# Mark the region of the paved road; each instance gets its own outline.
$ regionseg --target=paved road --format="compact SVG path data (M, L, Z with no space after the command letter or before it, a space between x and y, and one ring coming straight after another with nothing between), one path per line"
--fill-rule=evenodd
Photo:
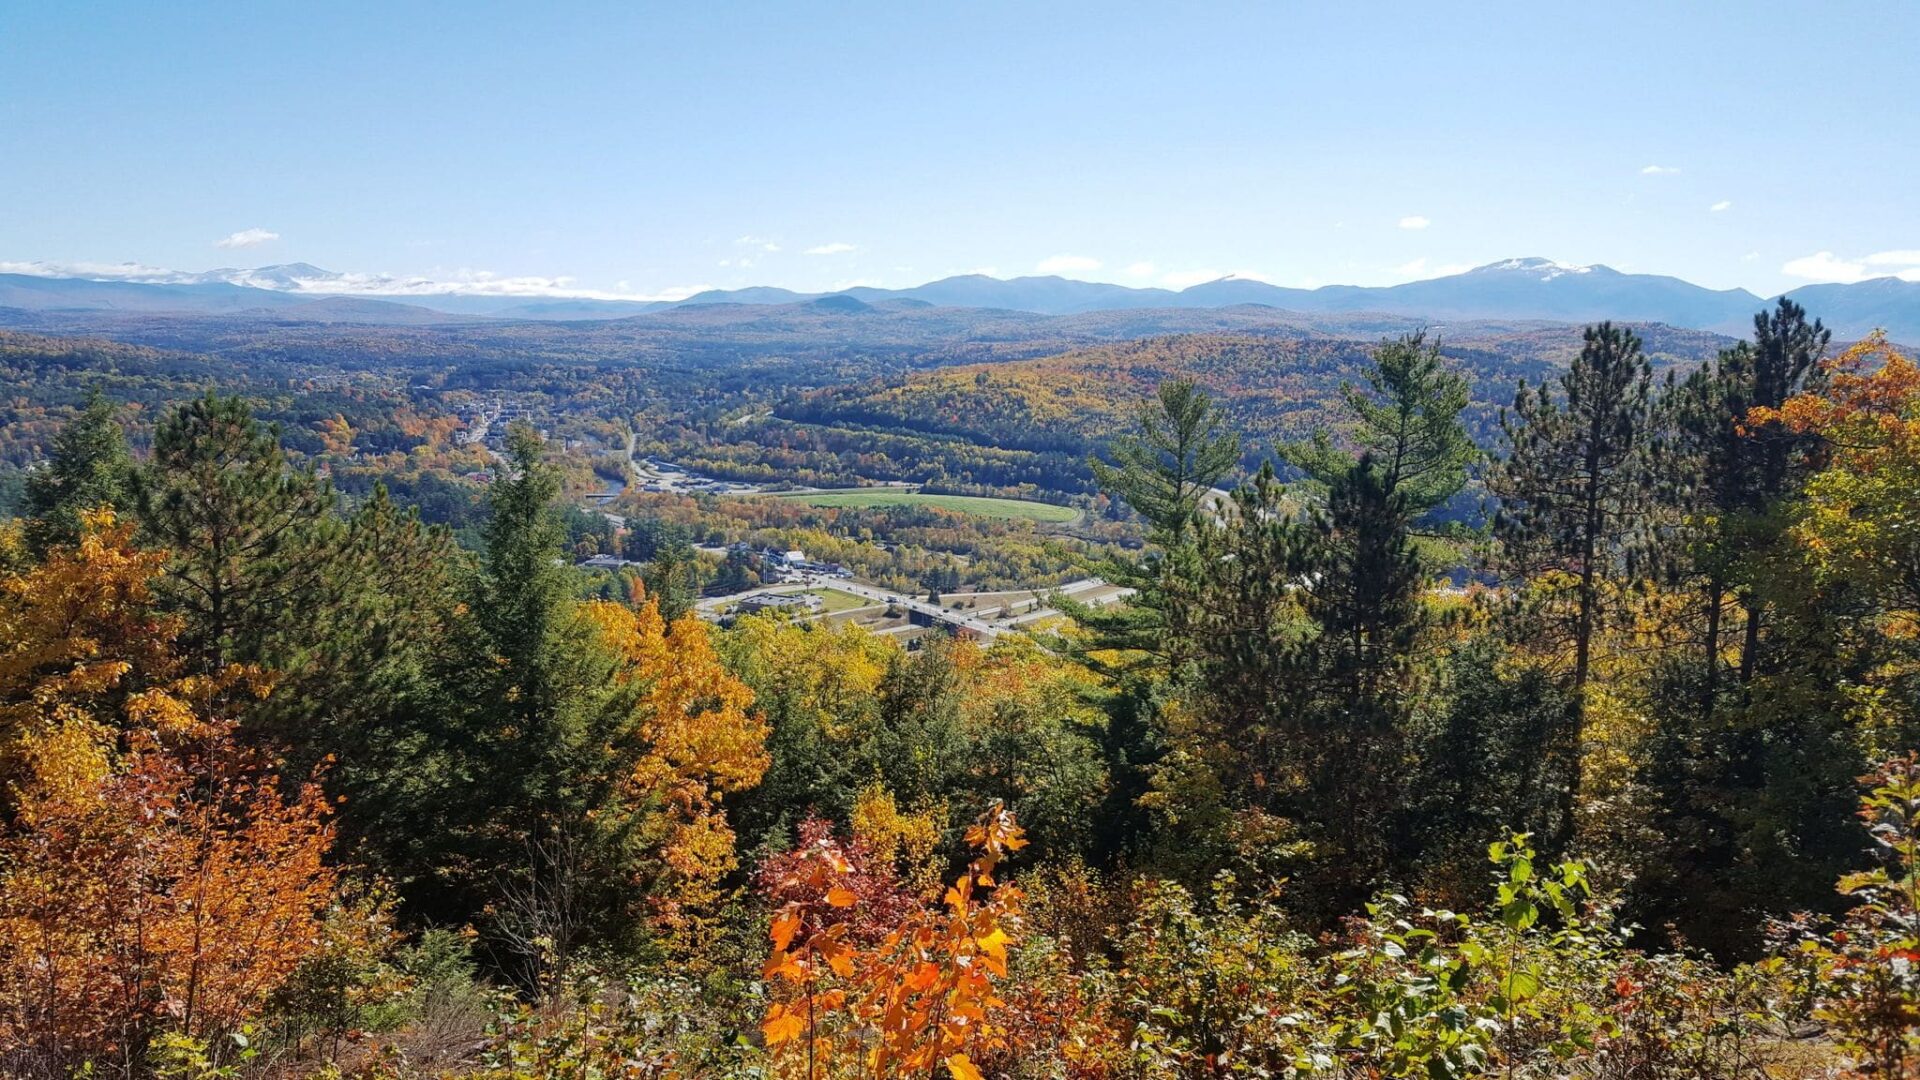
M936 624L963 629L989 643L1004 633L1059 614L1056 609L1030 599L1012 602L1016 604L1035 604L1031 610L999 624L895 591L848 579L828 579L809 586L782 585L766 586L740 593L703 599L696 603L696 610L710 617L717 616L720 611L751 596L825 588L835 589L869 600L874 604L891 604L903 610L917 613ZM1107 587L1102 579L1088 577L1056 588L1036 590L1042 597L1053 594L1072 596ZM1098 602L1111 603L1131 594L1131 590L1120 590ZM964 599L978 594L954 593L949 599ZM1007 604L989 604L990 610Z

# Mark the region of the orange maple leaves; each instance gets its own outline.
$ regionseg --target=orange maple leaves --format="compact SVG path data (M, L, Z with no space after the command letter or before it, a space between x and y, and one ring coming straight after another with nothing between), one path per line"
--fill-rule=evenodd
M792 896L776 913L770 929L772 951L762 973L778 996L765 1015L761 1031L778 1064L811 1080L828 1075L889 1076L931 1072L943 1064L954 1080L978 1080L974 1054L1006 1048L996 984L1007 977L1008 950L1017 942L1020 925L1018 888L994 880L1001 859L1026 843L1012 814L996 804L966 835L978 855L936 906L916 905L874 944L863 944L853 928L851 910L860 902L856 862L839 842L817 829L788 862L774 888Z
M172 645L178 625L150 614L147 583L164 557L132 547L130 529L102 511L88 516L78 546L53 552L39 568L0 580L0 753L13 801L0 810L0 1045L27 1047L50 1068L135 1059L163 1026L195 1035L231 1030L254 1013L315 946L320 915L333 900L337 873L322 861L332 839L325 805L316 784L282 784L262 757L237 745L232 722L217 714L218 697L231 690L264 692L266 679L246 668L207 677L183 675Z

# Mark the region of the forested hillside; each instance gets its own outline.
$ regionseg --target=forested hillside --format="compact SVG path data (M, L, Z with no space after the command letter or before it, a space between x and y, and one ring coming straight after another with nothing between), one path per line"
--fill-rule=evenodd
M1132 592L994 641L888 635L765 613L718 625L697 617L683 576L701 500L658 496L632 542L568 502L555 448L515 424L467 548L380 489L345 494L240 397L208 392L135 411L96 395L66 415L0 543L0 1073L24 1077L1211 1077L1215 1076L1761 1078L1911 1075L1920 1054L1920 819L1920 634L1920 367L1877 338L1837 351L1818 322L1782 303L1704 365L1657 377L1648 343L1626 326L1588 327L1561 364L1540 359L1497 417L1485 374L1415 333L1373 347L1199 338L944 375L896 399L941 424L1112 426L1093 480L1145 523L1144 548L1055 543L1011 522L959 535L961 515L754 504L725 526L755 543L877 544L876 528L932 545L992 538L979 561L1021 575L1064 557ZM1479 474L1498 502L1467 590L1448 587L1418 524ZM611 586L564 558L601 539L647 549ZM991 391L1007 411L990 419L944 411ZM1284 403L1303 388L1321 400L1316 423ZM113 363L171 366L177 359L132 350Z
M1241 433L1250 469L1282 443L1336 423L1340 388L1364 378L1373 343L1351 338L1190 334L1075 350L1040 359L959 366L800 394L779 404L776 417L804 423L866 429L875 442L924 435L1026 455L1029 472L1044 489L1079 491L1091 481L1084 460L1130 422L1139 401L1165 380L1189 379L1216 396L1235 430ZM1536 380L1565 366L1580 346L1576 328L1520 326L1503 332L1481 326L1462 341L1432 334L1469 379L1470 403L1463 420L1477 441L1490 446L1497 434L1496 414L1521 380ZM1650 356L1663 367L1703 361L1728 340L1702 333L1647 326Z

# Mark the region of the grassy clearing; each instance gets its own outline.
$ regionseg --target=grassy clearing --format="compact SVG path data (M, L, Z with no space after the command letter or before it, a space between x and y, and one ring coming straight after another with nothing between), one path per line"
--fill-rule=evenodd
M862 607L877 606L873 600L828 587L814 589L806 590L821 597L824 603L823 613L830 614Z
M1081 512L1073 508L1045 503L986 497L930 494L877 489L870 491L808 492L782 494L777 497L800 501L814 507L872 507L926 505L987 517L1035 521L1040 523L1063 524L1078 520Z

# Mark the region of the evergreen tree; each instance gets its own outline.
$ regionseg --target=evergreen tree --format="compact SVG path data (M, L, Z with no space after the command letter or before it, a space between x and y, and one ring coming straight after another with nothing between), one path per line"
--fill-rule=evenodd
M1650 492L1645 466L1651 372L1639 339L1628 330L1605 323L1585 330L1583 350L1559 380L1561 397L1557 400L1544 380L1536 391L1521 383L1511 413L1502 415L1502 427L1511 451L1493 475L1491 488L1502 502L1494 526L1508 568L1532 576L1548 570L1567 573L1575 579L1571 633L1574 650L1573 684L1577 695L1585 686L1590 672L1592 640L1603 614L1601 583L1640 538Z
M327 587L344 534L333 514L334 495L330 485L311 470L294 470L284 458L277 432L256 420L243 399L210 394L175 408L156 428L151 463L134 474L136 499L146 540L174 556L162 585L163 601L188 619L184 640L207 668L238 661L283 666L303 647L317 612L334 601Z
M83 409L62 427L55 440L48 463L28 474L25 485L26 542L35 553L44 554L50 547L75 544L80 536L80 514L104 506L131 512L130 483L133 467L115 407L94 387Z
M1452 904L1478 897L1483 889L1486 845L1517 830L1546 836L1562 827L1558 818L1567 786L1573 782L1578 746L1570 745L1572 700L1551 673L1508 648L1497 633L1481 633L1451 652L1435 672L1447 689L1432 724L1419 733L1418 766L1406 799L1420 862L1413 871L1444 902Z
M466 697L465 770L473 777L452 822L461 871L448 913L488 925L490 941L525 978L544 977L536 926L563 922L573 934L597 919L599 932L617 940L635 928L619 916L630 909L618 896L631 857L634 810L618 797L643 747L634 728L635 688L616 678L621 665L574 599L572 572L561 557L566 534L555 504L561 483L534 431L517 424L507 435L508 461L490 490L492 514L484 531L484 556L472 605L477 640L469 648L477 662Z
M1109 580L1137 591L1131 604L1098 610L1062 600L1062 605L1088 633L1076 651L1084 660L1108 670L1112 668L1092 654L1146 655L1160 661L1163 673L1177 672L1191 656L1194 628L1200 613L1191 604L1193 529L1205 498L1239 461L1238 438L1224 431L1225 419L1204 392L1186 380L1162 384L1154 401L1141 412L1138 432L1115 439L1111 451L1115 464L1091 461L1097 479L1109 493L1122 498L1147 520L1152 550L1142 559L1113 559L1100 567Z
M1349 385L1342 388L1346 410L1355 423L1350 439L1371 460L1386 491L1403 501L1414 517L1451 499L1466 483L1468 469L1480 454L1459 418L1470 401L1466 377L1448 368L1437 341L1429 342L1423 330L1384 342L1376 348L1365 391ZM1282 456L1320 483L1330 487L1349 475L1355 457L1337 448L1323 430L1308 443L1286 446Z
M1174 380L1160 385L1154 402L1139 413L1139 432L1116 437L1108 452L1115 462L1090 461L1096 481L1106 491L1123 499L1147 521L1154 536L1164 542L1175 542L1185 533L1208 493L1239 461L1238 438L1224 430L1225 418L1203 391L1190 381Z
M1782 527L1781 504L1799 488L1819 439L1776 422L1750 423L1747 415L1755 408L1777 409L1794 394L1818 390L1825 377L1821 362L1831 336L1818 320L1808 323L1804 309L1783 297L1772 310L1755 315L1753 341L1740 342L1669 390L1662 403L1669 446L1661 456L1670 482L1668 495L1684 520L1674 545L1679 571L1700 581L1704 604L1702 694L1710 710L1719 695L1724 612L1730 596L1738 600L1745 617L1737 670L1742 688L1750 684L1757 670L1763 631L1768 553L1778 546Z
M1372 717L1381 711L1389 673L1404 664L1425 617L1420 595L1424 577L1409 538L1408 501L1394 489L1390 474L1365 453L1332 485L1325 513L1319 517L1320 554L1306 591L1306 611L1318 626L1323 676L1356 718Z
M1636 335L1604 322L1585 331L1582 351L1560 379L1561 400L1555 398L1544 381L1537 391L1521 384L1511 413L1501 417L1510 452L1491 478L1490 487L1502 503L1494 525L1505 567L1523 583L1547 572L1571 578L1570 613L1562 620L1573 646L1572 692L1575 705L1565 738L1553 740L1576 748L1573 775L1563 792L1557 843L1569 841L1581 784L1578 748L1583 745L1585 691L1591 671L1593 641L1605 612L1604 581L1623 566L1631 570L1643 537L1651 491L1646 465L1651 372Z
M691 544L683 540L658 547L646 568L643 578L646 594L658 603L663 617L671 622L692 609L698 597L702 583L703 568Z

